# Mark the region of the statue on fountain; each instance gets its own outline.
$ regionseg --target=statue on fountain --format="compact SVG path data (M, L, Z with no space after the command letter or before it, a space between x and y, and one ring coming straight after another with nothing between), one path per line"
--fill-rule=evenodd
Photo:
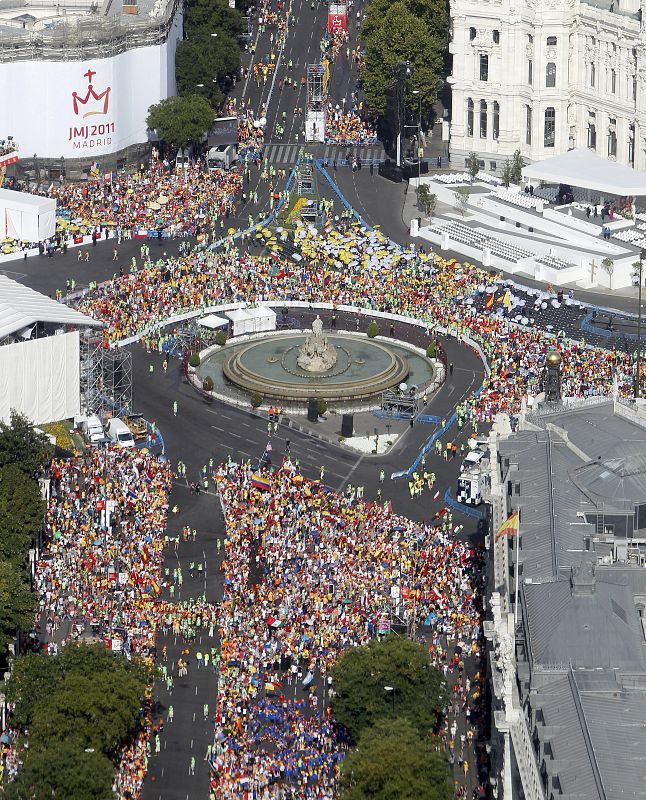
M299 354L297 358L298 366L304 370L313 373L324 372L332 368L336 364L337 358L336 348L332 344L328 342L327 338L323 333L323 324L318 314L312 325L312 331L307 337L305 341L299 349Z

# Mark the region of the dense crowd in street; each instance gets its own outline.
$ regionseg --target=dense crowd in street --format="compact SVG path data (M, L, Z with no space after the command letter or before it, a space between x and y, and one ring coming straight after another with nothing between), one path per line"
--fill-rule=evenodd
M354 145L362 145L375 144L377 140L377 134L372 124L361 116L357 107L346 111L340 108L338 104L334 106L329 102L326 116L325 141L329 144Z
M588 346L584 343L551 336L537 327L515 325L506 317L477 308L471 298L484 290L491 278L486 271L468 263L460 264L420 250L403 249L387 240L378 230L369 231L356 223L343 230L329 227L319 232L310 226L298 225L294 237L304 259L300 263L242 253L233 248L223 254L201 252L155 264L143 270L108 282L79 300L78 309L104 321L110 342L137 335L154 344L158 322L179 313L224 302L252 302L282 299L329 302L360 307L367 314L372 310L390 311L423 321L431 339L444 330L477 342L489 360L492 372L485 380L485 390L471 401L469 411L481 419L490 419L499 410L518 412L523 395L537 393L546 352L553 346L563 353L563 394L567 396L588 396L609 393L616 377L620 394L627 396L631 393L633 365L631 355Z
M252 790L263 797L333 798L339 768L347 745L332 724L328 706L335 690L329 680L331 667L346 649L368 643L389 619L393 585L401 590L401 617L434 623L438 638L430 655L447 674L454 652L446 643L476 650L481 636L474 583L474 553L470 546L454 538L448 515L433 525L420 526L392 514L386 504L365 502L354 491L339 496L304 478L287 457L280 471L264 476L267 483L258 483L250 465L222 465L215 477L223 501L227 534L224 570L225 588L219 624L222 651L213 757L213 796L228 800Z
M54 460L51 466L51 496L46 513L44 549L36 565L36 587L39 599L38 625L43 627L49 653L72 641L104 640L107 647L141 657L151 665L155 663L155 639L161 615L155 602L161 587L166 520L171 479L170 466L153 456L126 449L93 450L70 460ZM134 732L132 741L121 755L117 779L122 794L127 791L136 798L145 774L150 734L150 712L148 708L147 722Z

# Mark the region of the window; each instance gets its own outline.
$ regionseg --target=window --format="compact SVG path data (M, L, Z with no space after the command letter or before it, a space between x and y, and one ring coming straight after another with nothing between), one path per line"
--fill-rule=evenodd
M526 144L531 145L532 141L532 110L531 106L527 105L525 106L526 116Z
M637 97L637 81L636 77L632 77L632 97L633 101L636 101Z
M634 167L634 125L630 125L630 133L628 143L628 161L630 165Z
M608 133L608 156L612 157L616 157L617 151L617 139L616 132L613 130Z
M555 110L553 107L549 107L545 110L544 117L544 147L555 147Z
M487 105L486 101L482 100L480 102L480 138L485 139L487 138Z
M554 88L556 85L556 64L553 62L549 62L546 67L546 87L550 88Z
M527 36L528 40L528 44L533 44L533 35L529 34Z
M587 147L595 151L596 147L596 126L590 122L588 126L587 137Z
M493 120L492 135L494 140L498 140L499 136L499 123L500 111L499 104L496 100L493 105Z
M477 34L476 29L475 27L470 27L469 32L469 37L470 41L476 40L475 39Z
M474 123L474 105L473 101L470 97L467 101L467 136L473 137Z
M555 36L548 36L547 39L547 46L553 47L552 46L557 46L557 37Z
M533 84L533 62L530 58L530 60L528 60L528 84L531 85Z
M610 83L611 85L611 93L614 94L616 93L616 71L612 68L610 77L611 77Z
M479 65L480 81L488 81L488 55L484 54L480 54Z
M594 63L591 63L590 68L590 86L594 88L595 87L596 77L596 67Z
M500 43L500 32L497 30L493 30L493 41L496 45Z
M489 164L490 171L495 172L497 168L497 162L495 161L490 161Z

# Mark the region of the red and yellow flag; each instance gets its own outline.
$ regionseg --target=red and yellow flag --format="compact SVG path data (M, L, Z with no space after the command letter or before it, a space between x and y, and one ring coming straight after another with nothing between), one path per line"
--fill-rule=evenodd
M495 292L490 294L489 295L486 300L485 305L486 310L490 310L493 308L495 296Z
M502 537L506 535L509 536L517 536L519 531L519 514L516 509L500 526L496 534L495 539L497 541Z

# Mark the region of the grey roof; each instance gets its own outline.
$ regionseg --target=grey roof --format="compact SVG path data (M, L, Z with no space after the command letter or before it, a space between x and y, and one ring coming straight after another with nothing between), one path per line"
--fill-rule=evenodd
M615 668L628 672L644 672L646 668L644 652L644 639L631 591L626 585L607 582L597 577L592 582L593 586L590 595L586 584L582 593L578 592L570 579L561 579L545 583L523 585L523 609L531 667L570 664L574 667L599 668Z
M603 670L588 671L574 669L553 679L534 700L534 705L542 709L543 723L538 725L539 737L547 739L551 746L551 757L546 757L546 765L553 761L553 768L546 767L548 773L557 774L560 785L559 795L578 800L625 800L629 798L646 798L646 760L642 754L646 737L646 695L643 691L625 690L617 682L614 673ZM542 724L547 727L541 735Z
M596 460L577 467L571 474L572 481L594 502L607 508L612 507L632 506L641 501L646 501L646 441L634 441L618 440L603 455L599 455Z

